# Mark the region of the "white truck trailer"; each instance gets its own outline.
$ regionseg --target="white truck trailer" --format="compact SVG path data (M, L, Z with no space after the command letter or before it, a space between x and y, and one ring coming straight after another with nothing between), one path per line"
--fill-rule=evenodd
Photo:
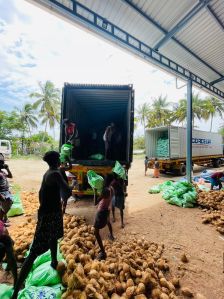
M157 156L160 166L161 172L173 172L180 175L186 175L186 128L174 126L169 126L167 127L161 127L146 129L145 135L146 155L149 159L149 168L153 168L154 160ZM192 135L192 163L199 165L211 165L214 167L220 167L223 157L224 159L222 137L219 133L201 131L199 130L193 130Z
M11 158L12 151L11 146L11 145L10 141L6 140L4 140L0 139L0 158L8 159Z

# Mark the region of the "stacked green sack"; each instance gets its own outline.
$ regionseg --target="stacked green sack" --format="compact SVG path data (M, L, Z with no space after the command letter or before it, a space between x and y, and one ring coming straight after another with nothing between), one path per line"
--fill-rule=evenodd
M165 157L165 158L169 157L169 140L166 138L160 138L157 140L156 149L156 157Z
M155 186L149 190L149 193L160 193L158 192L153 192L154 190L158 191L162 191L162 197L170 204L176 205L180 207L189 208L193 208L197 201L197 193L195 188L192 184L185 182L177 182L167 181L162 184Z
M60 299L62 295L64 288L61 283L61 279L57 271L51 267L51 257L50 250L38 257L37 257L27 278L25 284L25 288L19 292L18 299ZM0 299L10 299L12 295L13 291L12 285L0 284ZM63 261L62 256L58 250L58 260Z
M0 298L3 299L10 299L13 293L13 286L5 284L0 284Z
M32 268L26 280L25 284L25 288L19 292L18 299L50 299L48 298L56 299L60 299L62 295L64 288L61 283L61 279L57 271L51 267L51 254L49 249L48 251L41 255L42 256L37 257L33 264ZM58 261L64 261L58 247L58 256L57 254Z
M196 203L197 195L196 189L193 186L193 185L187 182L169 182L169 184L168 185L166 181L161 188L162 188L163 193L162 197L170 204L173 204L181 207L188 208L193 208Z
M20 195L21 194L17 193L13 195L13 203L10 209L7 214L8 217L11 217L21 215L25 212L24 211L20 196Z

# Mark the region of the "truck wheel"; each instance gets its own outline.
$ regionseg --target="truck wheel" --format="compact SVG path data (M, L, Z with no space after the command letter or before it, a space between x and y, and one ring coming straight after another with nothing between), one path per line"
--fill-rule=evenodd
M221 165L221 160L219 159L217 159L213 161L213 167L215 168L219 168Z
M186 165L182 164L183 165L180 165L179 171L179 175L184 176L186 175Z

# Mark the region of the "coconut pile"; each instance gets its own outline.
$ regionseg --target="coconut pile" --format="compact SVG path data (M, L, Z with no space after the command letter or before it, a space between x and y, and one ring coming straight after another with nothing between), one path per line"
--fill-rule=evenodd
M219 233L224 234L224 191L210 191L208 192L200 192L197 200L199 205L203 208L203 212L205 213L202 217L202 222L206 224L210 223L214 225L215 225L216 229Z
M25 210L25 216L29 216L34 215L37 211L39 207L39 202L38 197L36 192L22 192L21 194L21 198L24 210Z
M25 254L29 248L32 241L33 241L34 231L35 233L36 220L31 217L30 217L21 222L20 223L20 224L13 228L9 227L9 229L10 235L15 243L14 244L14 251L17 261L22 262L24 259Z
M25 254L29 248L31 243L33 240L36 224L36 220L33 216L35 213L36 215L39 205L37 194L38 193L32 192L22 192L21 195L21 199L25 213L24 216L27 218L21 218L18 225L14 226L8 228L10 235L15 243L14 246L14 250L17 261L22 262L24 259Z
M179 286L179 281L176 277L171 280L167 279L169 272L169 266L166 259L162 258L163 246L141 239L131 239L124 242L114 241L105 241L104 244L108 258L104 261L98 261L95 259L98 254L99 249L95 246L94 228L86 223L83 217L70 216L66 215L64 222L64 238L60 244L60 249L67 263L66 269L62 276L62 283L67 289L61 298L73 299L74 298L85 299L89 298L102 299L112 298L115 299L127 299L131 298L140 299L150 298L155 299L177 299L176 290ZM64 269L57 269L60 272Z

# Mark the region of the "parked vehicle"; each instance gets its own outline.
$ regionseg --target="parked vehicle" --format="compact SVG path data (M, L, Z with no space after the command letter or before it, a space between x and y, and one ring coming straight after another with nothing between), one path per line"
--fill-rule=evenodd
M97 85L71 84L65 83L63 90L61 113L61 127L60 146L66 142L65 129L63 124L63 120L67 119L76 125L77 132L78 136L74 143L74 148L72 152L72 169L70 172L77 177L78 182L78 186L73 190L75 195L92 195L93 191L90 187L87 180L87 171L92 170L103 176L111 172L117 159L128 170L132 162L133 148L134 107L134 91L132 85ZM110 123L114 123L121 137L119 144L116 149L116 155L115 159L105 159L105 146L103 138L106 128Z
M7 159L11 158L12 151L11 149L11 145L10 141L6 140L1 140L0 138L0 157L4 157L2 158Z
M180 175L186 175L186 128L173 126L169 126L167 127L161 127L146 129L145 135L146 153L150 160L149 163L149 168L153 168L154 160L157 156L160 166L160 172L173 172ZM192 135L192 163L199 165L210 165L214 167L220 167L223 162L224 157L223 152L222 137L219 133L208 132L197 130L193 130Z

